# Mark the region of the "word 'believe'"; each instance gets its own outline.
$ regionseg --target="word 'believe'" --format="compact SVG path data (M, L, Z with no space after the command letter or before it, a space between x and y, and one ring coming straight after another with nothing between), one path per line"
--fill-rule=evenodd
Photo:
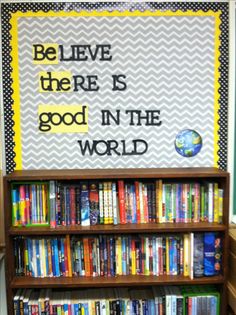
M97 60L102 61L112 61L111 48L111 44L96 44L94 48L89 44L83 45L70 45L70 53L66 55L65 50L63 45L59 45L55 43L50 44L33 44L33 59L34 63L55 64L59 62L80 61L86 61L90 60L93 61Z

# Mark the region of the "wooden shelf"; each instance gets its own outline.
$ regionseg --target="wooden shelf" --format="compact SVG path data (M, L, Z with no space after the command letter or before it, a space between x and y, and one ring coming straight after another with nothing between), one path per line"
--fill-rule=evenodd
M215 168L162 168L160 169L98 169L66 170L40 170L16 171L4 177L4 196L5 218L6 260L6 274L8 305L8 310L9 314L13 314L13 299L16 289L23 288L48 288L63 289L117 287L144 287L155 285L159 286L168 285L199 285L216 284L219 288L221 299L220 314L226 314L227 304L227 285L229 241L228 234L229 206L229 173ZM154 223L142 224L106 225L98 225L86 227L78 226L62 226L54 228L42 226L28 227L12 227L12 219L11 182L59 180L68 181L91 180L108 180L129 179L133 180L140 179L145 181L145 179L161 179L176 182L184 182L197 181L201 182L208 181L217 182L220 188L224 190L223 207L223 224L211 223L204 222L198 223L166 223L158 224ZM147 234L168 233L173 234L195 232L210 232L221 232L222 236L222 267L223 275L190 279L190 277L178 276L141 276L135 275L111 277L82 277L36 278L21 276L15 276L14 259L14 236L36 236L40 237L66 235L90 235L113 234Z
M4 177L7 181L22 180L22 181L31 180L60 180L93 179L103 179L134 178L173 178L171 179L180 178L190 178L195 180L197 178L210 178L223 177L227 177L230 175L228 173L215 168L153 168L147 169L140 168L136 169L96 169L54 170L33 170L16 171Z
M129 276L105 277L71 277L49 278L16 277L12 281L10 285L13 289L22 288L65 288L106 287L137 286L166 285L178 285L189 284L193 285L216 284L222 284L225 280L223 276L206 277L191 279L189 277L179 276L135 276L127 275Z
M202 222L200 223L166 223L158 224L154 223L142 224L135 224L113 225L98 225L86 227L80 226L62 226L54 228L46 227L12 227L8 230L10 235L51 235L74 234L105 234L112 233L110 234L137 233L176 233L187 232L220 231L224 231L227 229L227 225L222 224Z

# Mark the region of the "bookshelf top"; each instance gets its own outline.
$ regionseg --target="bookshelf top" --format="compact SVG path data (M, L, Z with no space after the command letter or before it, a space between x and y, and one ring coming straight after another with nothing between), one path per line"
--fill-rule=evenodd
M134 178L200 178L212 178L221 177L228 178L230 173L220 170L216 168L207 168L203 167L201 168L143 168L115 169L78 169L48 170L29 170L15 171L12 173L5 176L5 180L9 181L20 180L60 180L93 179L117 179L121 178L125 179Z

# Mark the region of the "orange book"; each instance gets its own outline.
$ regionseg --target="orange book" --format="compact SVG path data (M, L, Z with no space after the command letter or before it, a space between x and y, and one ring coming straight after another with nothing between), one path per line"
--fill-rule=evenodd
M66 244L65 248L67 248L67 256L68 272L68 276L71 277L72 277L72 264L71 255L70 240L70 236L68 235L66 235L66 239L65 246Z
M89 239L86 237L83 238L84 255L85 272L85 276L91 276L90 271L90 265L89 248Z
M89 271L91 277L93 274L93 254L92 256L93 248L93 244L94 240L92 236L91 238L88 238L88 242L89 256L89 269L90 267Z

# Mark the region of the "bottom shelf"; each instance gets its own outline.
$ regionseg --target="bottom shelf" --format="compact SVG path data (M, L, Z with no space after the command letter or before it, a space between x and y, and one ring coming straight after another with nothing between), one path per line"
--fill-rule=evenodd
M210 277L205 277L190 279L190 277L178 276L169 276L165 275L161 276L147 276L127 275L129 276L105 277L77 277L43 278L21 277L15 277L11 282L11 288L69 288L110 287L119 287L123 286L128 287L147 286L158 285L185 285L187 284L191 285L218 284L223 284L225 280L222 275Z

